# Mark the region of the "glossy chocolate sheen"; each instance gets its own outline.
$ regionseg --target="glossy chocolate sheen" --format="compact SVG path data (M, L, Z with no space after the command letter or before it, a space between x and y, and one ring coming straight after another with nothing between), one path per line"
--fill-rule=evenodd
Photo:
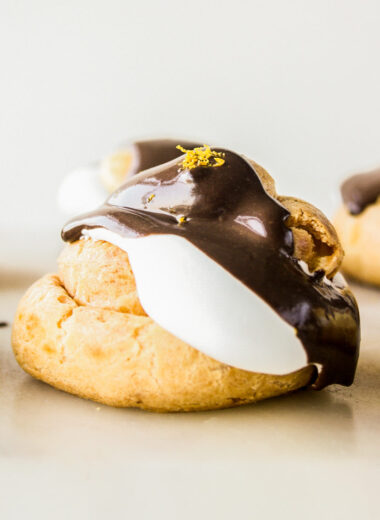
M192 149L203 145L202 143L198 143L187 141L182 141L170 139L151 139L133 142L130 146L133 156L133 161L129 176L135 175L137 173L142 171L170 161L181 156L182 152L176 148L179 142L185 149Z
M353 215L357 215L364 211L369 205L374 204L380 195L380 169L371 172L355 175L349 178L342 184L341 191L344 203L348 210Z
M191 170L183 169L178 159L136 176L115 192L99 210L72 220L63 228L62 237L66 242L80 239L83 229L103 227L126 237L139 237L154 234L173 234L185 238L217 262L269 304L285 321L295 328L307 354L308 362L322 365L313 387L320 389L331 383L350 385L353 381L359 349L359 317L356 302L347 288L339 287L328 280L321 271L313 274L307 273L293 256L293 234L286 224L289 212L266 192L256 171L243 157L226 150L218 150L224 153L225 164L217 167L197 167Z

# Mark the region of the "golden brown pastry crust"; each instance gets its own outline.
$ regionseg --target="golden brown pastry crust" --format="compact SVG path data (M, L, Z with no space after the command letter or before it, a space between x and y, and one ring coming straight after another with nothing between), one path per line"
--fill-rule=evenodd
M311 271L315 271L322 268L330 278L337 272L342 261L344 253L334 226L321 211L309 203L297 198L278 195L276 192L274 180L266 170L261 166L253 161L248 159L260 177L262 183L267 193L280 202L290 213L287 224L291 229L293 233L295 249L294 254L295 257L306 262Z
M342 262L344 255L343 249L341 245L336 231L334 227L323 213L312 205L300 199L290 197L278 196L278 201L291 212L287 224L292 230L294 238L295 247L294 256L299 259L303 260L308 264L310 271L315 271L321 269L325 271L328 277L332 277L338 270Z
M346 274L359 281L375 285L380 286L380 199L376 203L369 206L361 213L355 216L351 215L343 205L339 210L334 222L345 252L345 256L342 265L342 269Z
M67 291L79 305L89 305L142 316L146 316L138 297L134 278L127 254L122 250L111 244L103 241L81 240L65 247L58 259L58 273Z
M59 275L47 275L32 286L21 300L14 323L12 343L18 363L31 375L65 391L109 405L124 407L136 407L157 411L185 411L215 409L250 403L296 390L311 383L315 375L315 367L309 366L293 373L281 376L249 372L231 367L208 357L167 332L146 315L138 299L134 277L126 253L113 245L102 241L83 240L66 246L59 259ZM324 215L311 205L290 197L278 197L273 180L263 168L253 162L267 192L282 203L291 213L288 223L294 234L296 256L308 263L310 269L324 268L330 277L337 270L342 257L342 250L333 228Z
M236 369L214 360L181 341L154 323L151 318L89 305L78 305L68 293L56 275L46 275L32 286L21 300L14 323L12 342L17 361L31 375L55 387L82 397L110 405L122 407L136 407L156 411L186 411L215 409L249 403L290 392L305 386L311 382L315 368L309 366L291 374L280 376L259 374ZM101 242L100 249L107 244Z

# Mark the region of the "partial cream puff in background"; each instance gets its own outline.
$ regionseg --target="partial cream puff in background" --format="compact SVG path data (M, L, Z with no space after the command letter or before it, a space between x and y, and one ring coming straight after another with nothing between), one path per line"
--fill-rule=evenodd
M380 200L378 199L375 203L370 205L361 213L353 216L343 204L334 218L334 223L345 253L342 265L342 270L348 275L358 281L380 286Z

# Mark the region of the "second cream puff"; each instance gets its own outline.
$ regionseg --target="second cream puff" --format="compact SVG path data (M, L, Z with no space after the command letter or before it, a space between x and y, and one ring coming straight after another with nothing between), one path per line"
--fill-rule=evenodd
M380 169L367 173L354 175L346 180L342 186L342 193L343 203L335 218L335 224L345 252L342 268L346 274L359 281L380 286Z

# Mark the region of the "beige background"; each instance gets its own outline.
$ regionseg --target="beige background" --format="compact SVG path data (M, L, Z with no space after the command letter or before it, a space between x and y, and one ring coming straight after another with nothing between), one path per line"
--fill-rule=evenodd
M193 137L224 145L249 154L273 173L282 191L305 197L330 212L335 205L333 189L345 173L379 164L380 76L379 61L380 39L380 3L376 0L321 0L317 2L269 0L194 0L187 2L176 0L151 1L103 0L1 0L0 5L0 54L1 58L0 105L0 171L2 186L0 193L0 232L11 222L16 227L29 230L60 225L61 219L55 205L57 183L67 171L101 156L121 140L131 136L162 135Z

